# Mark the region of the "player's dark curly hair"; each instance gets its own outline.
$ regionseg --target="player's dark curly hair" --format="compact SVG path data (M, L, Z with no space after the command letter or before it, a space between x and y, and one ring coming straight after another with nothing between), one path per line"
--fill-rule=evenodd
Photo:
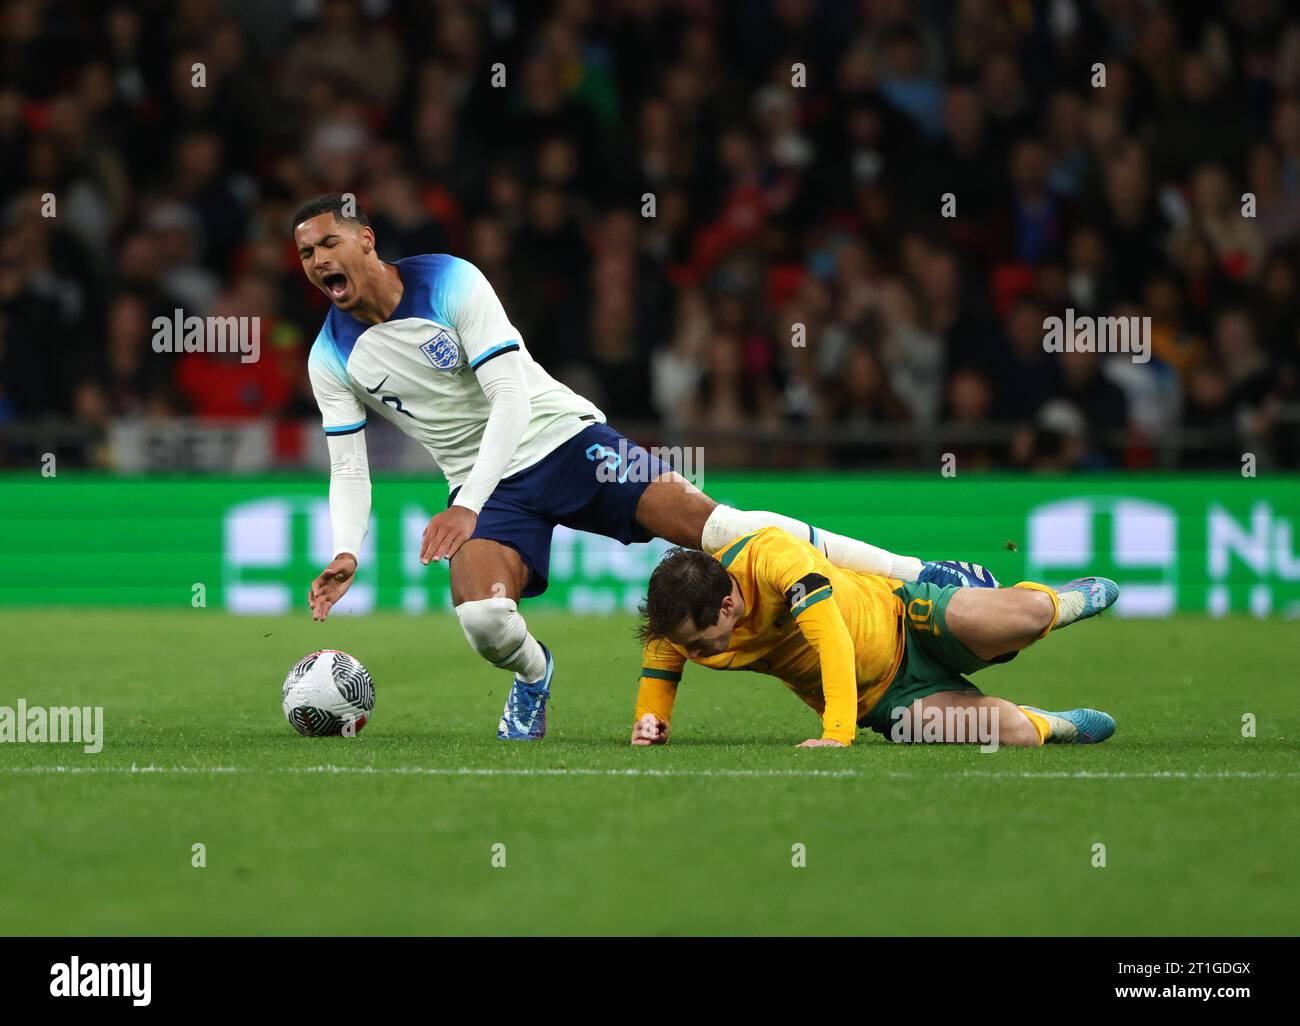
M651 575L646 599L637 607L641 617L636 635L643 644L662 637L680 625L689 616L697 628L716 625L723 600L732 592L732 579L718 561L704 552L691 549L673 548L666 553Z
M349 201L343 193L334 192L318 196L301 204L294 214L290 229L291 233L302 222L331 211L337 221L354 223L364 226L371 224L368 217L354 196ZM345 213L345 202L348 209L351 213Z

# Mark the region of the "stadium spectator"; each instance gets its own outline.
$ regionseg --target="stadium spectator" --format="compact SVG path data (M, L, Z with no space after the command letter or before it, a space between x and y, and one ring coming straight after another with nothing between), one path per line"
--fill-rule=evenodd
M782 449L781 459L910 465L937 445L959 450L962 430L984 431L972 457L990 466L1145 465L1154 451L1189 466L1214 466L1248 444L1281 467L1300 460L1300 17L1283 5L1051 5L1051 18L997 4L728 5L711 0L645 0L619 5L328 0L299 5L1 0L0 93L4 240L0 245L0 421L7 431L62 422L100 434L116 418L156 414L310 417L301 367L325 308L303 281L282 221L301 199L329 190L353 192L370 212L384 259L444 249L469 257L487 273L536 356L635 431L709 430L721 461L759 462L799 424L822 441ZM141 346L141 324L179 308L201 317L218 308L265 318L267 367L164 358ZM1043 353L1045 316L1102 316L1125 309L1152 319L1153 363L1136 367ZM871 442L883 424L914 427L912 449ZM1100 429L1113 418L1126 445ZM803 324L804 347L786 344Z

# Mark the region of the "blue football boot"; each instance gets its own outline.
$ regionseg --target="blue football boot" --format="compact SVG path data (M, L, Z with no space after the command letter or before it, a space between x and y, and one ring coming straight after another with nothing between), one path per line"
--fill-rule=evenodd
M998 588L999 584L990 571L980 565L966 562L944 560L924 562L922 571L918 577L918 582L931 583L942 587L951 586L989 588Z
M547 725L547 707L554 670L554 661L549 649L542 645L546 658L545 674L540 681L532 684L526 683L516 676L508 695L498 729L497 738L504 740L540 740L545 736Z

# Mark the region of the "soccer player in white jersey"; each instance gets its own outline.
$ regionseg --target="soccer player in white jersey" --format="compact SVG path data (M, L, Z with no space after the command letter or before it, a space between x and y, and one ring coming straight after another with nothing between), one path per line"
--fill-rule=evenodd
M417 255L390 264L379 259L369 221L352 199L336 193L307 202L295 213L293 232L304 273L333 303L309 356L309 374L329 444L331 467L329 499L335 557L311 585L308 602L315 618L322 621L353 581L369 518L371 491L363 430L371 413L386 418L427 448L451 484L447 509L431 518L422 538L421 561L448 559L455 611L470 646L493 665L515 674L497 734L508 740L540 739L546 731L546 706L555 665L550 651L530 634L516 603L546 590L552 530L560 524L614 538L625 544L661 537L675 544L715 552L740 535L773 525L811 541L837 566L901 579L997 586L982 568L947 562L925 564L775 513L736 510L717 503L607 425L600 409L553 378L533 360L483 273L463 259L443 254Z

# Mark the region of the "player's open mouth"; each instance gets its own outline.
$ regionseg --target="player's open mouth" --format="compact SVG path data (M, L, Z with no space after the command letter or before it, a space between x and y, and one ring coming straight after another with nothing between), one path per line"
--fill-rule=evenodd
M347 293L347 280L344 274L338 273L333 273L323 277L322 282L329 294L336 300L341 298Z

